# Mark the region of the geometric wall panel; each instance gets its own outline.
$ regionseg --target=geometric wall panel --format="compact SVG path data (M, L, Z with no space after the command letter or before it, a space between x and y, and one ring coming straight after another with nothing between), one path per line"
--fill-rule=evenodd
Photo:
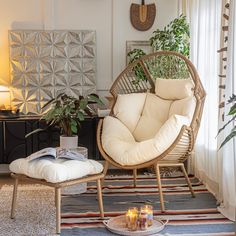
M27 114L41 114L41 108L47 101L61 93L65 93L77 97L81 94L85 96L90 93L96 92L96 35L95 31L87 30L76 30L78 31L66 30L11 30L9 34L10 60L11 89L13 98L12 103L19 108L22 113Z

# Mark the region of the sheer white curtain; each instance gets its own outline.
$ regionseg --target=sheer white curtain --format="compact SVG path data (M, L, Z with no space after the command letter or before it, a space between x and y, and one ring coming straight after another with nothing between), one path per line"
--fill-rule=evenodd
M219 55L216 53L220 46L221 12L221 0L188 0L186 10L190 22L191 44L191 60L196 67L200 76L202 82L207 94L205 104L201 125L198 136L192 161L195 175L203 181L211 192L217 195L219 188L219 178L217 148L217 142L216 137L218 126L218 89Z
M218 85L219 63L219 56L217 51L220 47L221 19L221 14L222 0L183 0L187 15L190 22L191 40L191 59L198 71L207 94L204 111L198 137L195 148L195 153L192 158L192 165L194 174L205 183L207 187L216 197L221 204L219 209L228 219L235 220L235 215L236 196L235 189L235 140L225 146L220 153L218 152L216 135L218 131ZM231 7L228 49L229 54L227 63L228 65L227 69L226 100L234 92L236 92L236 82L234 82L234 75L236 75L236 61L233 59L236 52L236 30L235 1L231 1L232 5ZM222 140L230 131L228 127L222 136L218 137ZM229 108L226 106L226 113Z
M220 199L222 202L219 208L220 211L231 220L235 220L236 200L236 143L235 139L229 142L220 150L219 155L222 159L222 164L220 170L222 174L220 184ZM225 104L233 93L236 94L236 32L236 5L235 1L231 1L230 6L230 14L229 25L228 40L227 63L226 83ZM220 142L228 135L233 127L233 123L225 129L223 133L219 136ZM225 114L228 114L230 107L226 105L225 110ZM232 117L229 116L225 116L225 123Z

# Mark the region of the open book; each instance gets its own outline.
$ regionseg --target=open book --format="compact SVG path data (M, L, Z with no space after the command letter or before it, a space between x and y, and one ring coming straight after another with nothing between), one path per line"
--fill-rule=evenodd
M32 154L26 158L28 161L32 161L39 158L43 158L66 159L74 160L85 161L88 159L86 158L85 158L83 154L79 153L78 150L74 149L66 149L58 147L56 148L48 147L50 148L45 148Z

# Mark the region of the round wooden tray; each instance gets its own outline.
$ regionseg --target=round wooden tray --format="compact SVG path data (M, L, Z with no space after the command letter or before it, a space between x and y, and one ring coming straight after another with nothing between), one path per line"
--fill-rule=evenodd
M129 231L126 227L125 222L125 217L123 214L122 216L118 216L104 221L103 222L107 229L112 232L119 235L124 235L131 236L136 235L143 236L155 234L159 232L164 229L165 226L168 222L168 220L162 219L153 218L153 225L151 226L146 230Z

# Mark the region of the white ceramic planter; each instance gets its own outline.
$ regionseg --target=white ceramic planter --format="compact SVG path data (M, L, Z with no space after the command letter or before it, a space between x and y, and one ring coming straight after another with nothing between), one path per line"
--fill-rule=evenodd
M60 147L63 148L69 149L73 148L77 148L78 146L78 136L76 135L69 137L65 136L61 135L63 136L60 136Z

